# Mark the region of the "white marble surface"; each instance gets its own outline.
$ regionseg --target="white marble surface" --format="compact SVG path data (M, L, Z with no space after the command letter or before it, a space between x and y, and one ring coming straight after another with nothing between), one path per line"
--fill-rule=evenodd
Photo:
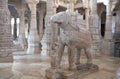
M45 79L45 70L50 67L50 58L48 57L37 55L31 55L22 54L18 55L15 55L14 58L14 62L12 63L0 63L0 79ZM95 59L94 58L94 63L98 65L99 65L100 68L99 71L98 71L94 73L89 74L81 78L78 79L120 79L120 62L119 64L120 59L118 58L116 58L103 56ZM62 65L65 67L69 66L67 65L63 65L69 63L67 62L67 58L65 55L63 58ZM82 57L81 62L85 62L86 60L86 58L84 57Z

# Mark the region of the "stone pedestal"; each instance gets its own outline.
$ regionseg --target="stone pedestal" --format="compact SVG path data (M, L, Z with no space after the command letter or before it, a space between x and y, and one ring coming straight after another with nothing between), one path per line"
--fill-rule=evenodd
M100 68L96 65L92 65L92 66L84 64L85 65L78 66L77 70L72 71L64 70L63 71L63 77L61 78L66 79L75 79L80 78L86 75L90 74L94 72L97 72L99 69Z
M37 21L36 16L36 7L38 2L39 4L39 0L32 1L28 0L28 5L31 11L31 15L30 28L30 32L28 38L28 46L27 53L30 54L35 54L36 52L36 54L40 53L39 41L39 37L37 31L37 25L36 21L37 23L36 19Z
M62 76L63 78L62 71L61 69L53 69L51 68L46 70L46 76L45 74L46 79L63 79Z
M99 70L99 68L97 65L91 64L89 64L85 63L87 64L82 64L76 65L76 68L72 70L68 70L70 69L64 67L63 69L63 67L59 67L58 64L57 60L58 58L56 54L55 53L51 53L53 54L51 57L51 68L47 69L46 72L46 76L45 74L46 79L77 79L89 74L90 74ZM55 50L59 48L55 46L54 51L52 52L57 52Z
M8 8L8 0L0 0L0 63L3 62L12 62L13 61L12 50L12 44L13 46L12 42L12 38L10 26L10 14Z
M79 69L70 71L66 69L53 69L51 68L46 70L46 77L45 75L46 79L75 79L80 78L86 75L90 74L99 70L98 66L96 65L89 65L83 64L85 65L78 66L78 68Z

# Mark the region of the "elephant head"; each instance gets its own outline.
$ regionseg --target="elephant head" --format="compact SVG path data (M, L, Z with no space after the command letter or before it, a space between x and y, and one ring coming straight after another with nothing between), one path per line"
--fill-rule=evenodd
M62 24L67 22L67 16L66 12L60 12L54 15L50 18L50 22L53 23Z

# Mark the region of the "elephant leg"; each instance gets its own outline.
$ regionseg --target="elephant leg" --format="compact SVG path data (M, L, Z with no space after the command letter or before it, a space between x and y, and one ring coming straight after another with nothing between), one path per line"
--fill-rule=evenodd
M76 56L76 63L74 64L79 65L80 65L80 59L81 49L77 49Z
M75 67L74 59L75 55L74 57L75 54L74 52L75 48L72 46L68 46L68 56L69 66L69 70L73 70L77 67Z
M85 52L87 59L87 64L92 64L92 57L89 49L85 48Z
M61 64L62 57L64 50L65 45L64 44L60 44L59 47L58 51L58 55L57 58L58 56L57 61L57 67L60 68L60 64Z

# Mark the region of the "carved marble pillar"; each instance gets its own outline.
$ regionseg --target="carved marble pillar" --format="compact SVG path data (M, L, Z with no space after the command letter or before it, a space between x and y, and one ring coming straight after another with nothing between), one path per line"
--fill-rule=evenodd
M24 5L22 5L20 11L19 13L20 17L20 28L19 41L20 46L21 46L24 50L25 46L27 46L27 44L25 36L25 22L24 11L25 13L24 7L22 7Z
M93 50L92 55L95 56L97 55L97 57L100 53L100 38L99 25L99 18L97 12L97 0L90 0L90 7L91 11L90 16L90 31L92 35L93 43L92 44L92 48Z
M53 39L52 44L56 42L58 42L58 37L59 27L58 29L57 24L53 24L51 25L55 27L52 27L52 41ZM54 4L53 9L53 13L56 14L57 5L56 7Z
M87 29L89 29L89 21L90 11L89 4L89 0L83 0L83 6L85 9L85 17Z
M28 46L27 53L30 54L40 53L39 42L39 37L37 31L37 23L36 19L37 21L36 16L36 7L38 2L39 4L39 0L32 1L28 0L28 5L30 9L31 13L31 17L30 26L30 30L28 38Z
M45 18L45 29L43 37L41 41L42 49L41 55L46 55L44 56L49 55L50 55L51 50L52 38L53 40L52 36L53 38L52 32L52 28L50 22L49 24L50 17L54 14L54 10L55 12L53 5L54 7L54 3L53 0L47 0L47 4L46 13L47 11Z
M115 33L119 34L120 32L120 11L117 11L116 13L116 17L115 22L116 20L115 25L116 23L115 32Z
M12 44L13 46L12 42L12 38L10 24L10 13L8 9L8 0L0 0L0 63L3 62L8 62L13 61L12 50Z
M108 0L108 3L104 5L106 5L106 23L105 30L105 34L104 43L103 41L104 45L103 43L104 47L103 50L104 54L111 55L112 55L113 51L113 49L112 45L113 47L112 43L113 45L112 38L112 16L111 9L110 0Z
M70 4L69 4L72 11L73 13L74 9L74 6L75 0L70 0Z
M86 26L88 30L89 28L89 14L90 16L89 12L90 12L89 8L86 8L85 11L86 14L85 14Z
M40 11L39 12L39 16L40 14L39 21L39 35L41 41L42 39L44 30L43 26L44 22L43 24L44 14L42 10Z
M25 36L28 41L29 31L28 33L29 24L27 23L25 23Z
M111 6L112 5L108 4L106 6L106 21L105 34L105 40L111 40L112 38L112 19Z

